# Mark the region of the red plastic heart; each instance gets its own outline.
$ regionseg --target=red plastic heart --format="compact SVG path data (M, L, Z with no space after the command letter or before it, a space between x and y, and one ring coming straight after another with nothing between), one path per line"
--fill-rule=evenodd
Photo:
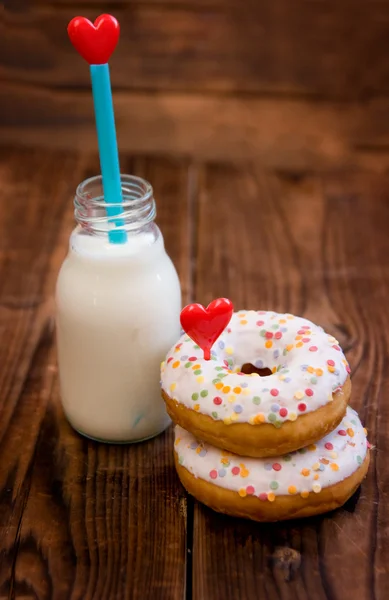
M182 311L180 317L181 324L183 329L194 342L199 345L204 352L204 360L210 360L210 352L213 345L230 321L233 313L233 305L230 300L224 298L220 298L213 301L205 308L200 304L191 304L185 307Z
M96 19L94 24L85 17L74 17L68 26L68 34L71 42L80 55L91 65L97 65L107 63L119 40L120 28L118 21L112 16L107 14L103 14Z

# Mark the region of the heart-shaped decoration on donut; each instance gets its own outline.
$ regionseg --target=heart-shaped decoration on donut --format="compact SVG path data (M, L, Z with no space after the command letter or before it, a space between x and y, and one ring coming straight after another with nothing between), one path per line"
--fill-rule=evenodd
M204 353L204 360L210 360L210 352L213 345L217 339L230 322L234 310L232 302L225 298L219 298L211 302L206 309L203 305L197 303L188 305L181 311L180 320L183 329L194 342L200 346Z
M93 23L85 17L74 17L68 26L68 35L73 45L80 55L91 65L97 65L107 63L119 40L120 28L118 21L112 16L107 14L102 14Z

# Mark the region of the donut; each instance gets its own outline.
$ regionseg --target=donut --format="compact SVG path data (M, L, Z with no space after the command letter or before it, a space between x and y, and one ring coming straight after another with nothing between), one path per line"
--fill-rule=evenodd
M191 434L179 426L175 427L175 463L180 480L188 492L204 504L219 512L260 521L276 521L309 516L330 511L343 505L359 486L366 474L369 462L368 442L357 413L348 406L346 414L337 428L321 440L297 451L270 459L246 458L219 449L205 442L200 442Z
M169 352L161 368L162 395L172 420L204 441L238 454L254 457L264 457L287 453L320 439L336 427L344 416L351 391L350 371L348 363L336 339L308 320L288 314L262 311L242 311L233 314L230 322L213 347L210 360L205 360L199 347L185 333Z

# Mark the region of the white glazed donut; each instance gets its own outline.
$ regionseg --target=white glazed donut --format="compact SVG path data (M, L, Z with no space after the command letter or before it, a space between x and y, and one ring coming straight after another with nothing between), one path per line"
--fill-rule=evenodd
M198 441L193 435L176 425L175 432L175 453L177 470L183 484L192 495L216 510L230 514L260 520L278 520L320 513L338 507L346 501L359 485L367 470L369 460L366 433L356 412L348 406L346 415L337 428L323 439L296 452L271 459L254 459L235 455Z
M185 333L169 352L161 368L162 389L169 413L173 420L202 439L235 452L256 457L274 455L291 451L324 436L336 426L344 415L351 390L348 363L336 339L308 320L288 314L260 311L241 311L233 314L229 324L213 347L211 360L205 361L199 348ZM244 364L251 364L257 368L269 368L273 373L267 377L240 372Z

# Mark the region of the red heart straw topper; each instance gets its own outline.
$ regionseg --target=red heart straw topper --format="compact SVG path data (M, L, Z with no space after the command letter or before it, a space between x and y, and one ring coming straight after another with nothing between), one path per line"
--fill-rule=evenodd
M194 342L199 345L204 352L204 360L210 360L210 352L213 345L230 321L233 313L233 305L231 301L225 298L220 298L211 302L207 308L197 303L186 306L182 311L180 317L181 324L183 329Z
M97 65L107 63L119 40L120 28L118 21L112 16L107 14L103 14L96 19L94 24L85 17L76 17L72 19L68 26L68 33L70 40L77 51L90 65Z

